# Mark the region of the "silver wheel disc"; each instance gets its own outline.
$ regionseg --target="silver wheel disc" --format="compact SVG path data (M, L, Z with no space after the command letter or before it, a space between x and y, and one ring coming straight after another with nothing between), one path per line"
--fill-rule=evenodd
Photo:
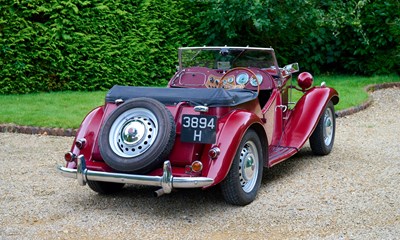
M158 122L156 116L150 111L144 108L133 108L121 114L114 122L111 127L109 135L109 144L114 153L121 157L130 158L138 156L145 152L154 142L158 134Z
M333 136L334 127L333 124L333 114L331 109L329 108L327 108L323 117L324 117L323 124L323 132L324 142L326 146L329 146L331 143Z
M247 141L240 153L239 172L240 183L241 185L243 190L248 193L252 191L256 184L258 175L259 165L259 158L256 146L254 142L250 141Z

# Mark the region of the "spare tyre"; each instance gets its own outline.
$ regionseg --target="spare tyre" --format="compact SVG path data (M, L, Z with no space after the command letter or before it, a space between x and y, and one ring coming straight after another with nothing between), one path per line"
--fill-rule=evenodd
M163 104L156 100L148 98L134 98L122 104L113 111L108 117L101 128L99 139L99 145L100 153L104 161L113 169L124 172L145 173L150 171L161 164L167 157L172 148L175 138L175 123L172 114Z

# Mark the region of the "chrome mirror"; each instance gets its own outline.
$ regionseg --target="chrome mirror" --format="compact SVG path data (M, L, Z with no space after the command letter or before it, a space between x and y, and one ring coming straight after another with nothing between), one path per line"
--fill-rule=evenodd
M288 73L292 73L290 74L294 73L299 72L299 67L298 63L294 63L284 66L284 68L283 69Z

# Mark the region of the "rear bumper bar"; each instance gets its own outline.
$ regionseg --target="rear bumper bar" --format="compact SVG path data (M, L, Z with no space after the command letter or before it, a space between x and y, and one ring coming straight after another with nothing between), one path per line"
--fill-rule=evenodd
M77 179L79 184L83 187L87 181L98 181L120 183L125 183L150 186L157 186L161 187L161 193L170 193L173 188L193 188L206 187L212 185L214 181L213 179L204 177L173 177L171 165L169 161L165 161L163 165L163 176L152 176L132 174L103 172L89 170L86 168L86 164L83 154L77 157L77 169L72 169L60 166L57 167L58 171L65 177Z

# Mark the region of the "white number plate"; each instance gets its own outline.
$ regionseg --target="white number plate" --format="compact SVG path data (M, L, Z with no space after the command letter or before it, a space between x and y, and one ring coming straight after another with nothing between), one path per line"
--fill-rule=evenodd
M216 116L196 115L182 115L181 141L183 142L204 143L211 144L216 142L216 132L217 118Z

